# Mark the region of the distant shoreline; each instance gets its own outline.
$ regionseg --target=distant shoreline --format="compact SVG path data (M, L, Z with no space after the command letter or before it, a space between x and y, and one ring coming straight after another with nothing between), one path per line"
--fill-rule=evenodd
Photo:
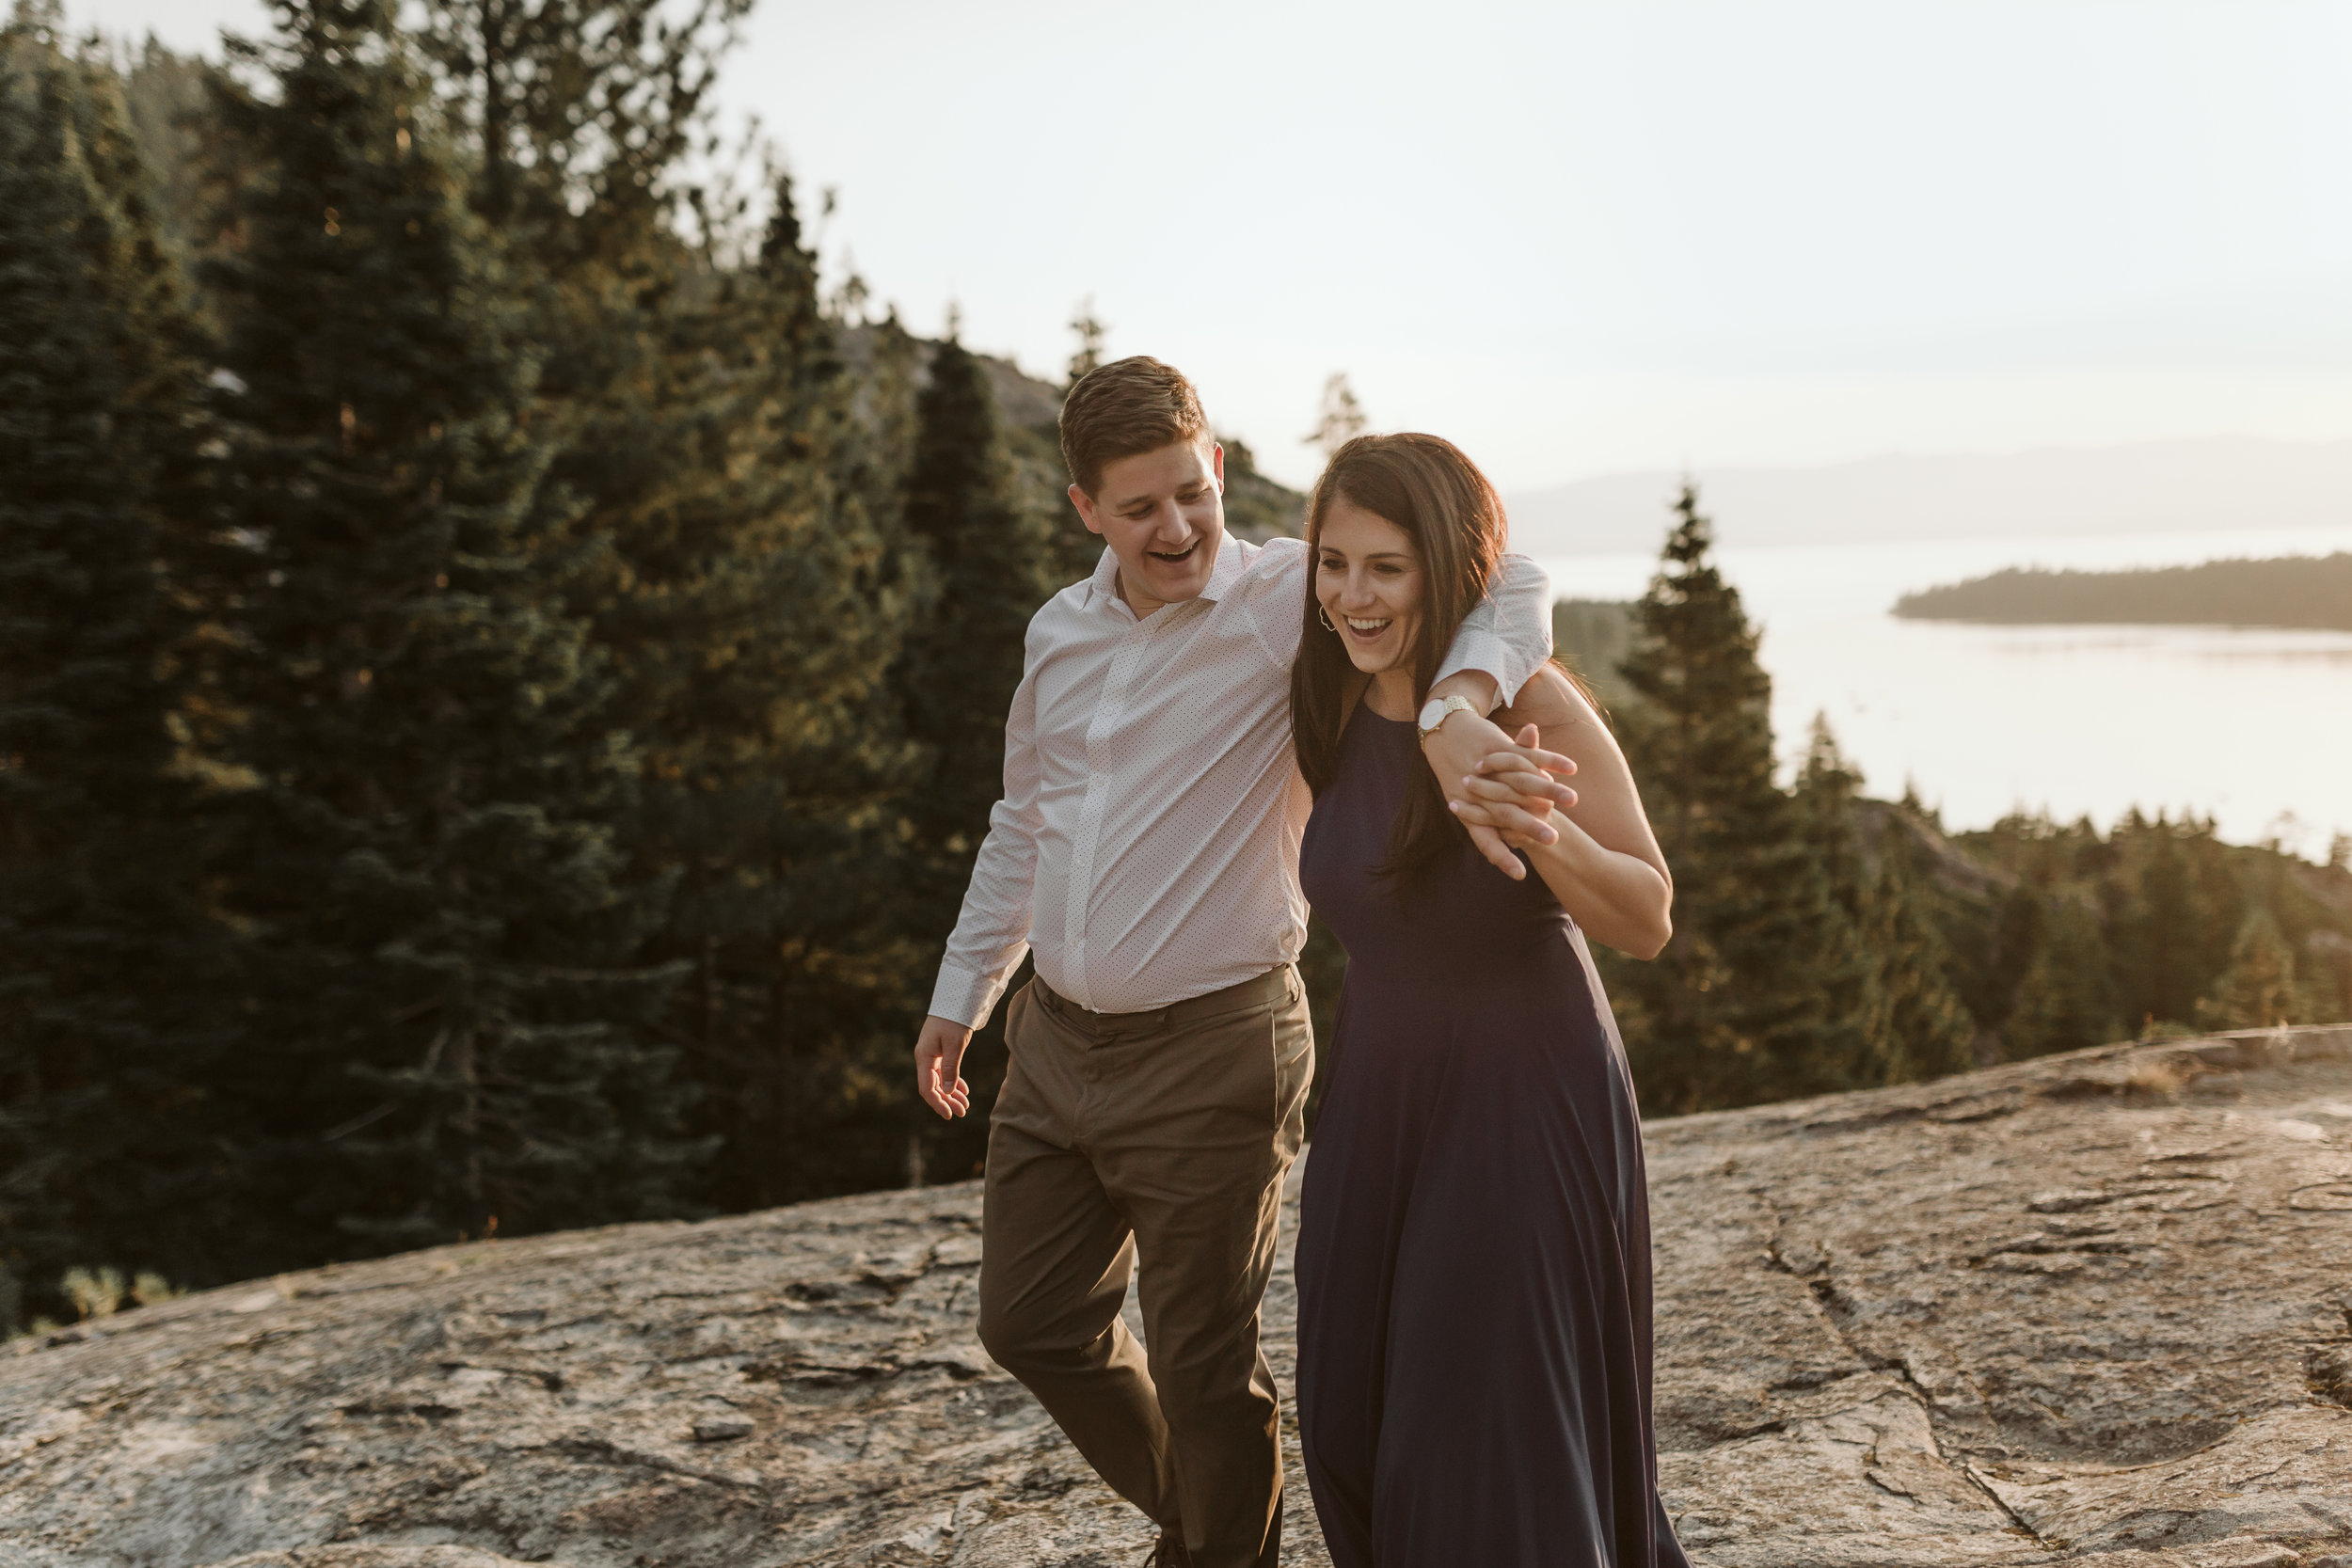
M2218 560L2196 565L2109 571L2015 568L1902 595L1892 609L1897 618L2015 625L2143 624L2219 626L2291 629L2352 630L2352 551L2321 557L2301 556L2265 560Z

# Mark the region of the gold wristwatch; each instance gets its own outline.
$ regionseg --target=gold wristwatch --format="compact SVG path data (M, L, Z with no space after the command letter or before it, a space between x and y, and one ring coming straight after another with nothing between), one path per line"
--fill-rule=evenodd
M1476 704L1459 694L1439 699L1433 698L1422 706L1417 720L1418 742L1423 745L1454 711L1466 711L1476 717L1483 717Z

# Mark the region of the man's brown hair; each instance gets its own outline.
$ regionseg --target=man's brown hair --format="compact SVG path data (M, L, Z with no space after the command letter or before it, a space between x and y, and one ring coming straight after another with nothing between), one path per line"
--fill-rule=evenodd
M1068 395L1058 419L1062 451L1073 482L1090 497L1097 493L1104 466L1116 460L1209 436L1209 427L1194 387L1179 371L1154 358L1137 355L1103 365L1084 376Z

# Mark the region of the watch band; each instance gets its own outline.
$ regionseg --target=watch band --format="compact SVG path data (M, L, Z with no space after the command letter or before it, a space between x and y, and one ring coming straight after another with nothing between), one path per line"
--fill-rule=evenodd
M1423 744L1441 725L1454 711L1465 711L1481 718L1476 703L1459 695L1452 695L1442 699L1433 699L1424 705L1417 720L1417 741Z

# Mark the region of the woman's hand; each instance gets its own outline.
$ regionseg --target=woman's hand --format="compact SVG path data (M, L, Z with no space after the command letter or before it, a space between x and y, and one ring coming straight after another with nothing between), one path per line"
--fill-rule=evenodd
M1577 766L1568 756L1543 749L1536 726L1529 723L1515 739L1489 721L1458 711L1428 737L1422 749L1454 811L1485 858L1514 879L1523 879L1526 870L1502 835L1512 833L1536 843L1549 843L1556 833L1549 824L1554 806L1575 804L1577 792L1553 777L1573 774Z
M1576 762L1563 754L1544 750L1537 724L1525 723L1507 748L1491 751L1477 761L1473 771L1461 777L1458 790L1449 789L1456 816L1470 828L1490 828L1516 848L1554 843L1559 832L1554 813L1576 806L1578 792L1555 779L1574 774Z
M1526 869L1513 851L1536 849L1555 845L1567 820L1559 812L1577 803L1577 792L1552 776L1574 774L1576 763L1563 754L1543 750L1539 729L1532 722L1523 726L1508 749L1492 751L1478 760L1473 772L1461 776L1457 788L1449 790L1449 806L1487 858L1515 879L1522 879ZM1502 859L1486 849L1488 840L1501 847Z

